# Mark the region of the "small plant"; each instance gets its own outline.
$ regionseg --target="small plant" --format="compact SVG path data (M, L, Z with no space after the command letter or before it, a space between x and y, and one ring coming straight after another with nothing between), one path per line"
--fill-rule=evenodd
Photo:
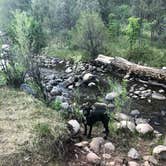
M58 112L62 109L61 102L59 100L55 100L51 103L51 107Z
M46 123L40 123L35 126L35 130L38 134L40 137L44 137L50 135L50 129L48 124Z

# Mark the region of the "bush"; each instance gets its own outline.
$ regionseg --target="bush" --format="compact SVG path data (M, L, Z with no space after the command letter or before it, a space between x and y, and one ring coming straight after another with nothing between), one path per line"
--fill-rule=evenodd
M107 32L103 22L102 21L98 14L94 12L90 12L92 13L82 13L79 19L75 28L72 32L72 43L73 47L78 48L86 52L89 56L94 57L101 53L104 53L106 49L107 36Z

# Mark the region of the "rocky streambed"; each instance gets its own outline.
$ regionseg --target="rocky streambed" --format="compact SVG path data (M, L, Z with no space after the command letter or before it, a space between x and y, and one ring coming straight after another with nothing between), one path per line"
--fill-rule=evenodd
M86 165L90 164L117 165L116 163L120 163L119 165L125 165L125 160L127 160L126 164L133 166L138 165L144 165L148 166L153 165L161 165L166 164L164 160L160 163L154 158L155 154L163 153L166 156L166 150L164 150L166 143L162 141L162 147L157 146L160 141L166 134L166 89L159 86L151 86L143 82L141 83L134 78L130 77L126 77L124 73L120 73L111 69L106 65L100 64L93 62L86 63L82 62L75 64L71 61L67 61L52 57L53 58L40 57L40 65L43 78L43 83L46 89L49 100L58 100L61 102L62 110L72 111L73 105L76 99L80 107L84 102L89 102L94 105L96 102L104 105L110 105L112 100L117 95L110 90L109 80L116 80L119 93L122 88L122 78L126 79L127 83L127 95L131 102L126 105L131 107L128 111L124 109L123 112L117 115L118 123L116 124L118 129L127 129L132 133L136 132L142 136L151 133L155 136L156 140L144 141L141 137L133 148L133 144L129 145L130 149L126 152L121 154L121 150L117 152L115 149L116 146L111 143L117 143L112 136L111 141L105 141L101 138L95 138L90 142L83 138L83 142L76 141L74 152L74 160L72 157L68 162L69 165ZM101 132L98 127L94 130L96 131L93 137L97 137L101 135ZM98 146L98 151L96 152L92 147L94 139L97 141L94 146ZM129 142L134 140L129 136L123 135ZM122 137L119 141L124 144ZM153 156L151 156L152 154L149 149L153 150ZM111 152L107 153L106 149ZM135 147L140 150L137 151Z

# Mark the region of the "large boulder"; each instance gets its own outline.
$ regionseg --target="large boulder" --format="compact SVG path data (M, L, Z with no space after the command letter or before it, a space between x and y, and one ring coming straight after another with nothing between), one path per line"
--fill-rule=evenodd
M132 148L131 148L128 153L128 156L129 158L137 160L140 159L140 155L136 149Z
M136 129L138 133L143 135L147 134L152 133L154 129L153 128L152 126L147 123L143 124L138 124L136 127Z
M93 138L90 144L90 149L94 151L95 153L99 153L101 146L104 142L104 139L101 137L95 137L97 138Z
M101 159L100 160L100 156L99 158L95 153L91 152L89 152L86 157L87 161L92 164L99 164Z
M153 150L153 155L157 157L162 160L166 160L166 146L164 145L160 145L156 146Z

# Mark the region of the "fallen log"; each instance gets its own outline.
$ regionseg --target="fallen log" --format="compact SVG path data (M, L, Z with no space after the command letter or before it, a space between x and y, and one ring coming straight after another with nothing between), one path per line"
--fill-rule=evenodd
M124 71L127 75L133 75L137 77L142 79L143 77L146 80L151 80L166 84L166 70L162 69L155 68L153 67L149 67L136 64L125 59L120 57L110 57L102 55L99 55L95 60L95 62L100 63L109 67L114 68L118 70Z

